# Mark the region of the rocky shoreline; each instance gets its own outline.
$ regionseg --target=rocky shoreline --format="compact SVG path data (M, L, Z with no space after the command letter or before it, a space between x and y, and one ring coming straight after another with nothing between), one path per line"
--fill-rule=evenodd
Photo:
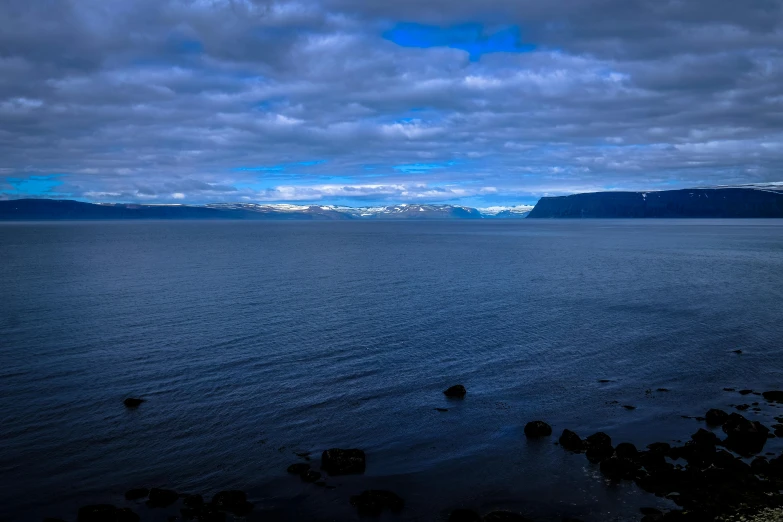
M740 412L750 409L760 412L762 403L755 401L750 404L735 405L736 413L712 408L695 419L704 423L682 446L659 441L641 449L628 442L614 443L609 433L597 432L583 438L573 431L565 428L554 443L567 452L584 455L590 466L595 466L606 480L612 483L633 482L641 490L671 501L679 508L666 511L651 507L641 509L636 519L643 522L694 521L762 521L783 520L783 456L764 451L768 439L783 435L783 416L775 417L777 424L768 427L757 421L747 419ZM220 491L207 501L200 494L180 493L169 489L140 487L126 491L125 500L153 508L178 509L178 515L168 515L167 521L225 522L254 519L254 505L241 490ZM290 464L286 471L303 482L320 488L335 489L329 479L343 475L363 475L368 467L364 450L353 448L332 448L323 451L319 463L312 462L309 453L298 455L303 461ZM405 500L395 492L381 489L367 489L345 499L360 517L377 517L385 513L398 514L405 511ZM133 509L105 504L80 507L75 522L138 522L142 519ZM463 508L456 508L447 512L446 519L450 522L533 522L524 515L510 511L492 511L485 513ZM524 433L528 439L553 439L553 428L542 419L526 422ZM760 396L768 407L783 404L783 391L756 392L744 389L738 392L740 396ZM468 391L461 385L455 385L443 392L451 400L463 400ZM143 399L127 399L124 406L136 409ZM58 518L46 518L43 522L67 522ZM562 522L579 522L579 518L565 518ZM728 392L735 392L734 388L723 388Z

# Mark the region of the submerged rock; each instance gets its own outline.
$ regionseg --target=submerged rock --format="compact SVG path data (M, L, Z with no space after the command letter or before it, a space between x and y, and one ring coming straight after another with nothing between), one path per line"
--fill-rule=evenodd
M291 474L301 475L301 474L305 473L310 470L310 465L306 463L296 463L291 465L287 468L287 472Z
M548 436L552 435L552 430L551 426L546 423L538 420L529 422L525 425L524 432L527 437L532 438L536 438Z
M380 515L383 511L388 510L396 513L400 511L404 508L404 500L396 494L390 491L380 490L367 490L358 495L355 495L350 498L350 502L357 510L362 515L368 515L375 516Z
M243 516L253 510L253 504L247 501L246 495L243 491L237 490L229 490L217 493L212 500L212 506L220 510L230 512L238 516Z
M583 452L585 444L583 440L574 432L565 428L559 439L559 442L562 447L568 451L577 452Z
M449 387L443 392L447 397L452 398L464 398L467 392L464 386L460 384Z
M149 508L162 508L167 507L174 503L179 499L179 495L175 491L166 489L152 488L150 490L148 499L146 503Z
M364 473L366 466L366 460L365 453L359 449L345 449L333 448L323 452L322 457L321 468L330 475L358 474Z
M147 401L145 399L137 398L126 398L123 402L124 405L128 408L135 408L142 404L142 403Z
M309 469L304 472L300 474L302 481L310 483L314 483L320 480L322 476L321 473L314 470Z
M711 409L707 411L705 418L708 424L715 426L720 426L724 424L728 418L729 414L722 410L718 409Z
M126 491L125 496L126 500L137 500L146 498L149 494L149 489L145 488L134 488Z

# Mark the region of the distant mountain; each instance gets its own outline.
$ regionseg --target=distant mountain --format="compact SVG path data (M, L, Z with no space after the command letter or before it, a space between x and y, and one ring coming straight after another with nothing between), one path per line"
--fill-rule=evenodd
M484 218L506 219L513 219L526 218L534 207L531 205L517 205L519 206L507 207L490 207L477 209L482 215Z
M353 208L349 207L305 205L273 204L230 203L199 205L94 204L68 200L35 199L0 200L0 220L117 220L140 219L219 219L252 220L278 219L291 220L348 220L359 219L382 220L463 219L480 219L484 216L474 208L450 205L403 204L386 206Z
M731 187L702 188L647 192L603 192L576 194L568 196L541 198L529 215L529 218L783 218L783 186L778 184Z

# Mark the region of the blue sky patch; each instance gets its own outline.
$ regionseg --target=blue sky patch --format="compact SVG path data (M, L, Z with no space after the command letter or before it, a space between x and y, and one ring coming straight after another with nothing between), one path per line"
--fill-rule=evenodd
M54 188L63 184L63 182L57 179L63 174L54 174L56 175L33 176L26 178L6 178L6 180L14 189L14 193L32 196L49 195Z
M464 24L447 27L443 27L411 23L399 23L383 34L384 38L404 47L430 48L435 47L446 47L460 49L468 53L472 61L478 60L483 54L500 52L513 53L523 53L535 50L535 45L522 42L520 28L516 26L507 27L493 32L487 31L482 24Z

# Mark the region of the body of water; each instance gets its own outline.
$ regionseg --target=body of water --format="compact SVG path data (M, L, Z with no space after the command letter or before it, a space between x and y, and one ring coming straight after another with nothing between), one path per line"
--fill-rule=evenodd
M582 455L568 454L553 444L564 427L586 436L599 430L642 447L650 442L684 440L704 424L680 417L748 401L723 387L770 389L783 384L783 220L505 221L440 222L153 222L0 224L0 521L28 521L56 515L72 521L79 505L102 502L131 507L149 520L164 520L176 511L151 511L122 499L129 487L157 486L210 495L222 489L244 489L256 506L252 517L267 520L357 520L347 497L371 486L393 489L407 500L406 510L390 519L439 521L452 507L511 508L543 521L574 515L588 521L633 519L640 505L667 506L666 501L639 492L633 484L608 485ZM367 474L326 480L333 490L305 484L284 472L288 465L330 447L358 447L367 452ZM522 434L525 422L544 419L554 427L554 437L529 443ZM464 401L446 400L441 391L459 382L469 389ZM767 406L746 415L770 425L781 411ZM130 395L147 399L137 410L126 409L121 402Z

